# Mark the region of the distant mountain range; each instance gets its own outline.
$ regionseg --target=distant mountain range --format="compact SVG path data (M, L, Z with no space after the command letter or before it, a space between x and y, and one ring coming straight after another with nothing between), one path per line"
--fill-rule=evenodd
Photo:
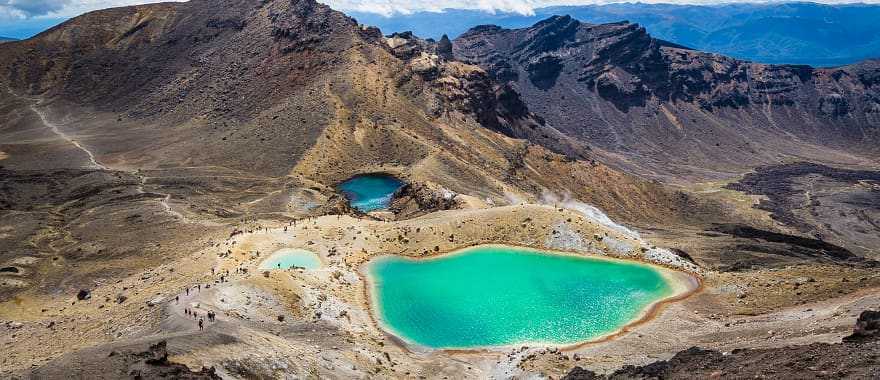
M0 22L0 34L1 38L19 40L29 38L42 32L67 20L67 18L30 18L32 19L21 20L13 22Z
M764 63L808 64L815 66L832 66L852 63L868 58L880 57L880 27L876 24L880 17L880 5L858 4L831 5L811 3L763 4L729 4L712 6L629 3L619 4L551 7L536 9L534 15L528 16L512 13L491 13L475 10L446 10L442 12L424 12L388 17L370 13L348 12L361 23L376 26L386 33L408 31L422 37L438 38L445 33L454 38L475 25L493 24L507 28L526 27L554 15L567 15L587 23L605 23L625 20L640 24L655 37L696 49Z
M0 36L0 43L5 42L14 41L17 39L11 38L9 38Z

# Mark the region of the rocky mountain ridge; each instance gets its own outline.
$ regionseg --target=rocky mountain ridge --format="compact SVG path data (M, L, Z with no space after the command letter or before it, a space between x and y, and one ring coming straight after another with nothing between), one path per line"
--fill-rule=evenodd
M808 66L755 64L715 54L703 53L651 37L640 25L624 22L595 25L583 23L566 16L555 16L527 28L510 30L492 26L475 27L455 40L454 49L457 58L481 66L502 83L507 83L521 93L530 109L564 133L617 156L619 166L647 175L681 177L711 175L693 166L727 172L779 161L784 156L804 156L821 158L827 149L876 158L880 131L880 60L832 69L815 69ZM769 145L778 155L767 155Z

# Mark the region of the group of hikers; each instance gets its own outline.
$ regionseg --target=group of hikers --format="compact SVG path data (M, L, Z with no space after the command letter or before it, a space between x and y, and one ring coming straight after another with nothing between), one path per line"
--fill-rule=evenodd
M190 308L185 308L185 314L192 317L193 319L197 321L198 327L200 331L204 330L204 319L199 315L197 311L189 309ZM216 314L212 311L208 311L205 315L209 322L216 322Z
M196 321L200 331L204 331L204 319L196 311L185 307L184 311L187 316L192 318ZM254 230L248 230L235 228L230 234L227 244L234 245L236 241L231 239L237 235L246 233L253 233ZM221 283L226 282L229 275L229 269L218 273L215 268L211 268L211 276L220 275L219 282ZM216 322L216 313L209 311L204 315L209 322ZM235 274L246 274L248 269L240 267L235 269ZM227 248L227 251L220 254L221 257L231 255L233 250ZM257 226L256 231L264 230L268 232L268 228L261 226ZM195 288L200 294L202 285L201 284L197 284ZM189 286L185 289L185 293L188 297L191 290ZM288 226L296 227L296 221L291 221ZM179 302L179 295L175 297L175 302ZM260 254L258 250L255 257L259 257ZM287 225L283 228L287 232Z
M204 319L200 316L198 312L192 309L188 308L184 308L184 312L188 317L192 317L197 323L198 327L200 331L204 330ZM216 322L216 314L212 311L208 311L205 315L209 322ZM193 288L200 293L202 286L200 283L193 287ZM189 296L191 288L186 286L185 291L186 296ZM179 303L180 296L178 294L175 298L175 302ZM214 273L214 269L212 269L212 274ZM209 285L206 287L210 287Z
M197 321L198 327L200 331L204 330L204 320L197 311L187 308L186 307L184 311L187 316L191 316L195 320ZM205 316L209 322L216 322L216 314L212 311L208 311Z

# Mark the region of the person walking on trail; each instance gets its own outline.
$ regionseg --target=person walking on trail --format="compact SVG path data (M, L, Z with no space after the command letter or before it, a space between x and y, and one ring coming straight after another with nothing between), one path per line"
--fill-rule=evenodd
M200 331L203 331L204 327L203 323L203 319L199 319L198 322L198 326Z
M179 303L179 295L175 297L175 303Z
M186 290L186 294L188 297L190 289L187 285Z

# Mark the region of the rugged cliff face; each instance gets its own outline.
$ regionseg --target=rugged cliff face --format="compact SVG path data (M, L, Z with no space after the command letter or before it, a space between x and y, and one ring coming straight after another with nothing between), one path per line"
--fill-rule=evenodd
M476 27L454 41L455 57L482 66L496 79L509 85L522 94L529 108L562 132L610 153L609 157L621 166L642 174L673 177L714 177L716 171L735 173L756 165L772 163L796 156L856 163L861 159L846 156L853 153L876 158L880 139L880 62L874 61L839 68L817 69L805 66L755 64L713 54L700 52L653 38L639 25L625 22L597 25L585 24L566 16L556 16L524 29L509 30L491 26Z

